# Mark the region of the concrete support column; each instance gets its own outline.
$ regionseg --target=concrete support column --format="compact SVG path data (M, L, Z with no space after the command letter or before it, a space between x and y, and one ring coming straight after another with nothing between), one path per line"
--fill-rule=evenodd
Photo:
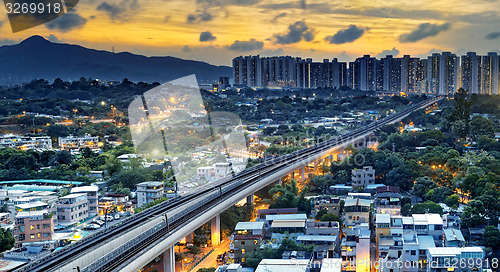
M218 215L212 219L211 222L211 238L212 244L213 246L217 246L220 244L221 240L221 236L220 215Z
M317 173L318 171L318 167L320 163L320 161L316 160L314 163L314 172Z
M300 181L303 182L305 179L305 167L301 167L299 170Z
M194 233L191 233L185 237L186 244L187 243L192 243L193 241Z
M253 205L254 203L254 196L253 194L248 196L247 195L246 202L248 204L249 204Z
M175 272L175 253L174 246L172 246L163 253L163 271L166 272Z

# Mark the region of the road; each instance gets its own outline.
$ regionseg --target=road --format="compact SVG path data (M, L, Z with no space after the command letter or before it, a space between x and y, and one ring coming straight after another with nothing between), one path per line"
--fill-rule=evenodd
M212 267L217 268L217 264L216 260L218 255L223 253L229 250L229 245L230 241L231 240L227 239L223 241L222 241L220 245L206 258L197 266L191 271L196 272L201 268L210 268Z

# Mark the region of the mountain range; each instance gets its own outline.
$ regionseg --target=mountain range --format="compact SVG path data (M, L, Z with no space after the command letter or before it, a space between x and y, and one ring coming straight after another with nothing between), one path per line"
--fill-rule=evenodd
M231 68L227 66L215 66L202 61L187 60L170 56L160 57L148 57L127 52L117 53L86 48L78 45L51 42L40 36L33 36L15 45L8 45L0 47L0 85L22 83L41 78L51 81L56 78L60 78L64 80L77 80L82 77L114 81L121 81L124 77L135 82L141 81L146 82L158 82L162 83L192 74L196 75L199 83L214 82L222 76L231 76Z

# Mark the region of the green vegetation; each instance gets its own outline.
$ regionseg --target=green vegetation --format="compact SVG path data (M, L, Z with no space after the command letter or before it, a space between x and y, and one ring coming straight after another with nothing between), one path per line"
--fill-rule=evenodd
M14 246L15 242L15 240L13 236L11 231L6 229L0 228L0 252L5 252L3 251L9 250Z

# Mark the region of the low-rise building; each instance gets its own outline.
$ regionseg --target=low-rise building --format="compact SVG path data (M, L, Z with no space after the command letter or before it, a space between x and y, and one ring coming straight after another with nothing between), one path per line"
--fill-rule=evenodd
M466 271L483 271L482 262L477 262L477 260L483 260L484 256L484 251L479 247L436 247L434 248L429 248L427 254L427 272L434 272L449 271L452 269L459 272ZM459 265L461 264L468 264L466 265Z
M16 241L17 246L21 246L23 243L32 242L36 242L47 241L52 240L54 231L53 214L48 212L47 210L35 210L31 211L21 211L16 214L15 219L15 223L14 234Z
M59 202L57 206L57 216L59 224L68 226L79 223L84 220L88 218L89 214L88 210L89 210L87 194L85 193L81 193L77 194L71 194L60 198Z
M50 136L26 136L10 134L0 135L0 148L12 148L26 150L33 149L52 150L52 140Z
M258 209L257 212L258 219L264 221L267 215L287 214L297 214L298 212L298 208L278 208L274 209Z
M235 233L231 236L230 249L231 250L230 257L234 262L239 263L245 263L246 258L249 254L254 252L260 247L264 237L264 222L239 222L235 228Z
M98 136L92 136L88 134L83 135L85 136L75 136L71 135L66 137L59 137L59 147L63 150L78 149L86 147L91 148L91 149L99 147L100 145Z
M338 216L340 216L339 211L340 213L340 198L336 197L319 197L315 199L314 200L314 215L316 215L319 211L324 210L326 210L328 214L329 213Z
M353 169L351 172L352 176L351 178L352 182L352 186L356 188L364 187L367 185L371 185L375 184L375 170L370 166L366 166L361 169Z
M147 204L163 197L164 193L164 186L163 182L144 182L137 184L137 203L138 207L141 207Z
M450 229L444 229L444 246L447 247L464 247L465 245L465 240L463 235L461 231L457 229L448 228Z
M83 193L87 194L88 204L89 209L88 210L89 216L96 215L99 213L98 208L98 195L99 187L97 186L78 186L80 187L75 187L71 189L71 193L73 194L78 193Z
M343 221L345 225L349 225L351 226L356 224L365 223L369 223L370 213L370 209L371 201L366 199L352 198L354 199L346 199L344 206L344 217Z
M385 214L400 215L401 213L401 200L402 196L400 193L388 192L384 192L380 193L376 194L375 204L374 202L375 213L380 214Z

